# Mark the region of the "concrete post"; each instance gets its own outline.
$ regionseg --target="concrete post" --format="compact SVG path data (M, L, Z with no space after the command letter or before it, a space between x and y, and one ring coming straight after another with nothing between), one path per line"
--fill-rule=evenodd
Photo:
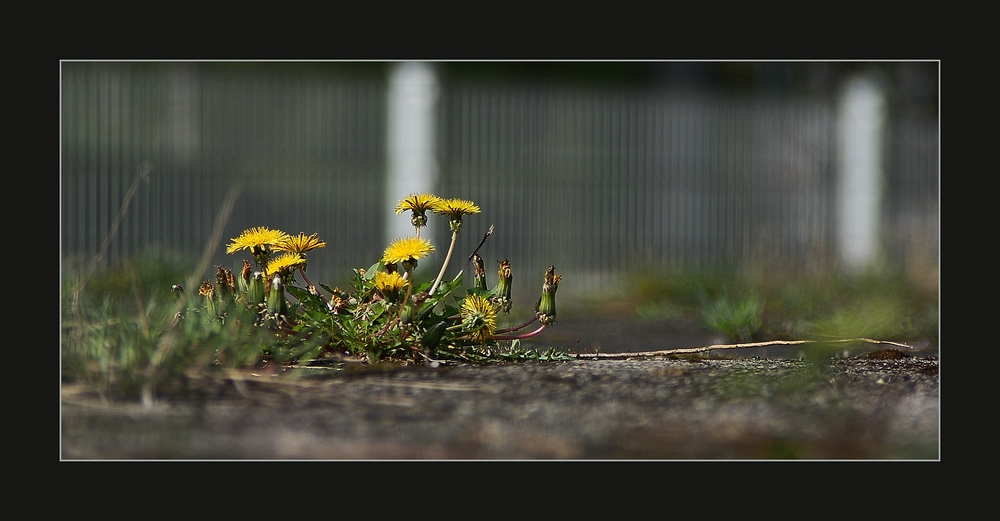
M394 65L390 73L388 93L388 150L387 182L385 199L387 223L385 241L386 245L397 238L414 235L415 231L410 222L409 214L396 216L393 209L400 200L412 193L434 192L438 168L435 152L435 118L438 89L437 77L431 65L421 62L402 62Z
M846 83L841 99L839 108L838 135L839 165L837 195L838 215L838 247L840 259L847 270L861 270L874 266L880 254L879 237L883 183L882 165L884 124L886 108L885 95L878 83L868 78L855 78Z

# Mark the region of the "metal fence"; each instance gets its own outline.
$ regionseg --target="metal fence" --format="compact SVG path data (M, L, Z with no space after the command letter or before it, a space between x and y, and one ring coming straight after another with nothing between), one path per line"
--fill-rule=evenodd
M837 153L836 106L827 99L679 94L663 91L453 81L442 85L437 107L438 195L475 200L484 213L467 219L455 255L467 257L491 223L497 230L481 253L490 262L508 258L515 266L515 293L535 295L546 265L555 264L566 280L564 293L583 294L609 289L631 270L732 266L816 272L836 267L836 200ZM224 241L255 225L318 234L330 244L310 257L310 279L345 286L352 268L370 266L384 250L387 86L384 76L310 70L301 73L234 70L183 63L66 63L62 67L62 253L64 262L94 258L140 169L150 166L148 181L142 181L103 262L107 267L135 254L196 256L204 248L228 190L243 179L243 189L223 234ZM884 195L880 234L885 262L895 266L937 266L938 233L938 124L936 120L889 118L884 149ZM429 231L441 251L448 244L446 225ZM234 265L219 243L215 264Z
M134 254L197 258L205 246L228 191L242 181L242 190L225 228L224 241L255 225L319 235L331 245L310 260L310 271L330 275L355 268L369 265L381 255L382 199L384 152L384 82L365 78L325 76L293 77L281 74L245 74L181 64L113 64L65 63L62 76L62 257L69 261L93 258L114 221L130 184L144 165L152 166L147 182L140 182L138 191L103 262L109 267ZM213 262L226 267L234 263L221 243Z

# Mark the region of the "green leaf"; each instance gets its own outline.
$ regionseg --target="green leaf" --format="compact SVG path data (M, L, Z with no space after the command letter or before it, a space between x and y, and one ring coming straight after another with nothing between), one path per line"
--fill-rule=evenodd
M294 286L286 286L285 289L298 300L298 303L307 309L312 310L325 310L327 306L324 300L320 296L315 295L304 289Z
M487 298L493 295L493 293L491 290L487 290L483 288L472 287L467 289L466 293L466 297L473 295L479 295Z

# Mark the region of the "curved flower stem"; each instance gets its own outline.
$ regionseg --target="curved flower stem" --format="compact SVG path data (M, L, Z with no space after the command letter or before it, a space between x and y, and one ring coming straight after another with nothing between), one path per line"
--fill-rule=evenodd
M307 285L307 291L310 287L315 290L315 286L308 278L305 274L304 270L300 267L298 267L298 271ZM321 293L317 289L315 294L319 296L323 301L327 306L329 303Z
M493 336L488 338L487 340L495 340L499 341L506 340L514 340L525 339L533 337L541 333L547 326L546 324L542 324L539 328L534 331L527 333L517 335L501 336Z
M305 273L301 266L297 268L304 281L306 282L307 286L314 286L305 274Z
M435 281L428 292L429 296L433 295L440 284L446 271L448 265L452 256L457 239L458 232L453 232L451 243L444 262L440 271Z
M520 325L512 327L500 329L495 332L497 333L505 333L519 330L529 325L539 319L537 314L528 321Z
M396 323L398 319L398 314L397 317L393 317L387 320L386 324L385 325L380 331L378 334L380 337L386 333L386 332L392 324Z

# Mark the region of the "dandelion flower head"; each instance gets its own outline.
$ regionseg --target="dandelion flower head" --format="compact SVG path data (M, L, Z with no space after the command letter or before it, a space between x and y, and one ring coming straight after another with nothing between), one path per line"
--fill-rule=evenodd
M449 218L449 227L454 234L458 234L462 226L462 216L470 214L476 214L480 213L480 208L471 201L460 199L442 199L434 210L437 214L447 215Z
M396 215L399 215L405 211L409 210L413 212L423 213L429 210L434 210L439 202L443 199L439 197L428 193L422 194L412 194L400 201L395 208Z
M453 220L461 220L462 215L475 214L480 213L480 208L471 201L460 199L442 199L434 209L435 213L449 216Z
M397 272L389 273L380 271L375 273L374 282L374 286L378 292L388 299L398 295L399 291L406 286L409 282L406 280Z
M287 252L271 260L267 264L266 271L269 276L275 274L281 275L285 278L290 270L296 267L305 265L306 261L299 253L287 253Z
M442 199L428 192L423 194L412 194L400 201L395 208L395 213L398 215L410 209L411 213L411 223L416 229L419 237L420 228L426 226L427 220L426 211L435 209Z
M307 236L301 231L298 236L288 236L274 245L274 250L294 253L303 254L313 249L326 247L326 242L318 238L317 233Z
M382 261L387 264L421 259L434 251L434 247L427 240L417 237L399 238L385 249Z
M254 254L262 251L269 246L275 246L288 237L288 234L279 230L272 230L266 227L255 227L244 231L227 246L226 253L231 254L244 249L250 250Z
M487 298L477 294L471 294L464 299L461 310L462 321L464 328L472 333L471 337L479 341L484 341L495 333L497 322L497 312L492 303Z

